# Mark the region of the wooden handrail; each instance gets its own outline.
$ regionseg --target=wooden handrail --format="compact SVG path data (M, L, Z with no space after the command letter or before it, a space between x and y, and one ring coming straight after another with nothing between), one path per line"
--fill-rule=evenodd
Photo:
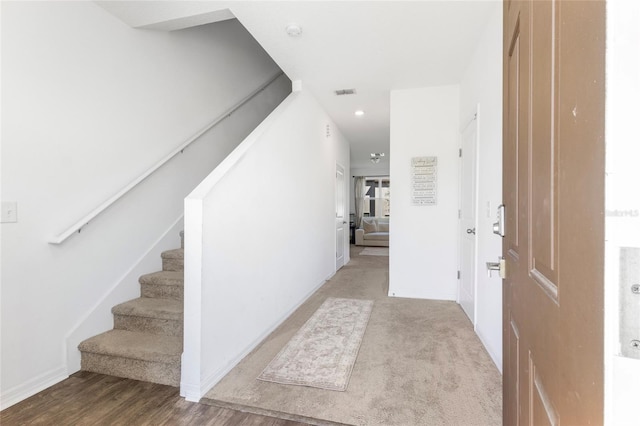
M195 134L165 157L133 181L89 213L80 219L65 231L49 240L49 244L60 244L77 232L79 233L87 224L103 212L127 193L163 166L174 157L182 152L205 133L230 116L237 110L248 102L265 89L285 73L281 71L272 77L265 83L251 93Z

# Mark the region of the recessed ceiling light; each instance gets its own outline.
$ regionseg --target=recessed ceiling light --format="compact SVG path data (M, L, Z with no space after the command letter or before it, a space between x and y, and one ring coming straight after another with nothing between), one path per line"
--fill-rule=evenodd
M355 113L356 116L362 116L364 115L364 111L362 110L356 110Z
M286 28L286 32L289 36L293 37L297 37L301 35L302 31L302 27L297 24L288 24Z

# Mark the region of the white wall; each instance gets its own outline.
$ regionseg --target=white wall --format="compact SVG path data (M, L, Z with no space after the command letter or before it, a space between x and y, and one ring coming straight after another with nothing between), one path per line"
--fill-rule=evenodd
M637 47L640 43L640 3L634 0L607 1L607 39L606 150L606 173L605 304L605 424L616 425L638 425L638 397L640 393L640 360L621 356L621 344L629 345L629 341L619 342L619 315L622 310L621 292L625 297L627 307L634 306L640 310L640 304L630 291L629 282L620 287L620 247L640 247L640 198L638 194L640 148L637 143L637 122L640 115L640 58ZM639 330L636 323L635 332Z
M350 173L354 176L389 176L389 164L380 164L374 165L373 163L370 167L362 168L363 167L357 168L352 168Z
M235 20L171 33L131 29L91 2L2 2L2 200L18 202L18 223L2 223L2 326L1 383L3 408L64 377L78 368L75 344L90 333L112 327L109 304L138 294L139 265L161 266L157 252L164 247L177 247L179 223L183 208L182 199L287 93L286 77L274 89L201 139L61 246L47 245L47 239L57 234L119 190L240 99L269 79L279 69Z
M185 201L185 350L183 356L181 392L187 399L196 401L219 380L256 345L335 272L335 163L341 163L349 176L349 150L348 143L310 93L304 91L291 94ZM326 138L325 127L328 123L332 127L331 136ZM347 246L348 233L342 243Z
M478 211L476 228L477 246L476 321L475 330L498 368L502 371L502 281L497 274L489 278L486 271L486 262L496 262L502 251L502 238L492 233L492 225L496 220L496 209L502 200L502 3L496 2L496 9L487 23L460 83L460 122L463 127L477 110L479 110L478 121Z
M390 173L393 187L392 198L392 212L390 220L390 296L451 300L455 300L457 292L457 218L459 183L458 170L459 124L459 86L453 85L405 90L391 91L391 137L390 144L391 156ZM411 158L421 156L438 156L437 185L437 206L412 206L411 201L411 190L410 170Z

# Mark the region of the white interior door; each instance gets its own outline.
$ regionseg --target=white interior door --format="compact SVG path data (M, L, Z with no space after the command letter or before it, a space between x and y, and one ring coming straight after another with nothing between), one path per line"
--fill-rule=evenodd
M477 208L476 193L477 151L477 115L463 130L462 138L461 161L461 193L460 232L461 249L459 291L459 303L475 326L476 280L476 212Z
M344 265L345 235L346 220L345 217L345 183L344 168L338 164L336 164L336 212L335 216L336 232L336 271Z

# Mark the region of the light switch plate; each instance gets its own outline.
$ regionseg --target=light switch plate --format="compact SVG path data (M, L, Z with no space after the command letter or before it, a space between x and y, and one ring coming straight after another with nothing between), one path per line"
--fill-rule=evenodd
M2 201L1 205L1 209L0 222L5 223L13 223L17 222L17 202Z

